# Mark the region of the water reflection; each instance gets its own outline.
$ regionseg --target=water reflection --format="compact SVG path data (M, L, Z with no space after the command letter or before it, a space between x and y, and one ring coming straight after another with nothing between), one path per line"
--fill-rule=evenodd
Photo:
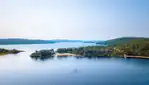
M62 60L60 59L65 59L72 56L56 56L57 59Z
M50 60L54 58L54 56L50 56L40 57L32 57L30 56L32 59L38 61L38 60L43 61Z
M92 59L96 60L106 58L111 58L113 57L103 56L99 57L93 56L95 57L83 56L73 56L77 59L85 59L83 58L88 59Z
M45 57L30 57L34 60L38 60L36 61L41 60L42 61L54 59L55 58L60 60L65 59L71 58L80 59L87 59L92 60L90 59L95 59L95 60L103 58L104 57L89 57L77 56L78 57L74 56L59 56L61 57L55 56L47 56ZM107 57L106 56L106 58L107 58Z
M148 68L149 64L149 59L141 59L137 58L139 59L135 58L127 58L129 59L125 59L125 62L123 59L123 63L124 62L131 65L136 66L144 66L142 67L147 66Z
M41 60L42 61L54 59L55 58L60 60L64 59L73 58L78 59L82 59L95 60L107 58L107 59L110 58L114 58L112 57L105 56L97 57L92 57L78 56L45 56L39 57L35 57L29 56L34 60L38 60L36 61Z

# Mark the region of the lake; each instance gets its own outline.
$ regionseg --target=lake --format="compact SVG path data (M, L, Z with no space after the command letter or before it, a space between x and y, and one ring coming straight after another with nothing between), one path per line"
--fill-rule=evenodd
M30 54L36 50L43 49L54 48L54 49L58 48L69 47L75 47L93 45L95 44L87 43L56 43L54 44L46 44L26 45L1 45L0 47L3 48L7 48L11 49L14 48L23 50L26 51L15 55L13 54L6 55L2 56L0 56L0 85L149 85L149 60L141 59L134 59L114 58L101 58L95 59L81 58L80 59L72 57L64 58L54 58L46 60L35 60L29 57Z

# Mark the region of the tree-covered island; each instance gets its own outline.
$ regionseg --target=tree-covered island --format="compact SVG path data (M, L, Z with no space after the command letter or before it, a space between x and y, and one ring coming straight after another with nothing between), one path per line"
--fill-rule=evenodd
M51 58L53 58L55 54L54 50L52 49L48 49L50 50L42 50L36 51L30 55L30 57L36 60L40 59L41 60L45 60Z

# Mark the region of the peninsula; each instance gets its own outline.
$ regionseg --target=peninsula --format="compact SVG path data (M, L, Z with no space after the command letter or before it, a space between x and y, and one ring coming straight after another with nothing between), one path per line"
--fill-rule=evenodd
M55 52L53 49L48 51L47 49L47 51L45 50L37 51L30 56L32 57L39 58L37 57L43 58L49 56L55 56L60 57L67 56L65 57L69 56L73 56L78 57L78 56L94 58L101 57L117 57L134 58L149 58L149 38L132 37L122 37L124 38L119 38L105 41L105 42L102 42L102 45L103 46L99 45L98 46L99 42L96 46L77 47L78 48L58 48ZM103 43L105 43L105 45L103 45ZM47 54L46 56L43 54Z
M106 42L102 42L103 45L103 43L106 45L102 46L99 46L97 42L97 46L91 46L75 48L61 48L57 49L57 53L70 53L83 56L86 57L105 57L103 56L110 57L117 57L134 58L149 58L149 38L133 37L121 37L123 38L119 38L105 41Z
M21 52L22 52L24 51L14 49L10 50L2 48L0 48L0 55L13 54L17 54Z

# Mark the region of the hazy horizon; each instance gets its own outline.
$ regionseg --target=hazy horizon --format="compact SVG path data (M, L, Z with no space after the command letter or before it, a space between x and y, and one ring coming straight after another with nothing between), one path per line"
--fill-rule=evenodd
M92 40L90 39L91 40L87 39L89 40L85 39L87 40L83 39L63 39L65 38L61 39L46 39L32 38L25 38L21 37L23 38L19 37L13 38L14 37L10 38L12 37L8 38L0 38L1 39L23 39L36 40L76 40L80 41L78 40L83 41L106 41L106 39L100 40L102 39L96 39ZM136 38L134 37L139 38L149 38L149 37L141 37L137 36L139 37L133 36L121 36L123 37L119 37L107 39L108 40L116 39L121 38Z
M148 21L149 23L149 1L145 0L62 0L8 0L3 0L5 1L0 1L0 30L1 28L0 34L0 38L14 38L37 39L41 39L45 40L58 39L81 40L107 40L116 38L121 37L133 36L136 37L149 37L148 30L149 32L149 26Z

